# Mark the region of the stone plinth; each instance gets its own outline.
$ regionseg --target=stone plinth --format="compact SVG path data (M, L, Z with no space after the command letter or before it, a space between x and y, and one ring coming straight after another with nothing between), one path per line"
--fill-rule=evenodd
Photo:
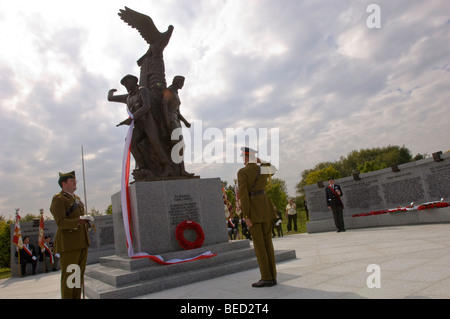
M205 237L203 247L220 243L228 242L220 179L215 177L210 179L191 179L143 182L134 183L129 186L131 203L131 217L133 245L134 252L144 252L152 255L183 250L175 237L175 230L178 224L185 220L191 220L197 223L202 227ZM114 232L117 256L128 256L121 205L121 192L112 195L112 205L114 225ZM187 230L185 236L189 236Z

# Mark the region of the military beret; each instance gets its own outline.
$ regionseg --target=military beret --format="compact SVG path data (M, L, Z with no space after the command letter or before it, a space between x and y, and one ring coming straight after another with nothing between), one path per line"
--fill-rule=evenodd
M131 79L135 80L135 81L137 84L139 80L136 76L128 74L129 75L124 76L121 80L120 83L123 85L125 85L125 81L130 78Z
M328 180L329 181L330 180L334 180L333 177L329 177Z
M67 173L63 173L59 172L59 178L58 183L62 188L62 181L64 180L68 180L66 179L71 178L75 179L76 178L75 175L75 171L74 171Z

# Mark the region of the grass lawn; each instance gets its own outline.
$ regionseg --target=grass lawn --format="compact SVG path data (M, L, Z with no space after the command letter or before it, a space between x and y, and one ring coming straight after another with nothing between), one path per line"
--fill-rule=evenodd
M1 268L0 271L0 279L2 279L9 278L11 274L11 272L9 268Z

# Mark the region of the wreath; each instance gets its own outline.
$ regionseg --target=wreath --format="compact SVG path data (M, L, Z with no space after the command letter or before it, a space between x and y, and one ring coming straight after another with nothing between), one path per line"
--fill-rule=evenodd
M205 239L203 231L200 225L194 221L186 220L177 225L175 232L175 236L179 244L183 249L188 250L192 249L199 248L203 245L204 239ZM196 237L195 241L191 241L187 240L184 236L184 230L190 229L196 232Z

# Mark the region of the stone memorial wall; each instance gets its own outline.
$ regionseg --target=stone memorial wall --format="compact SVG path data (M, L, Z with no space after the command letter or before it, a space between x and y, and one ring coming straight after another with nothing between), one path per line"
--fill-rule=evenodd
M350 217L355 214L361 214L375 211L407 206L412 204L417 205L422 203L440 200L442 197L445 201L450 201L450 153L440 154L440 160L429 158L400 165L395 168L388 168L368 173L358 175L359 179L352 176L335 180L335 184L340 185L343 191L344 217ZM326 206L325 188L329 183L324 180L322 188L317 184L305 186L305 193L311 222L332 219L332 213Z

